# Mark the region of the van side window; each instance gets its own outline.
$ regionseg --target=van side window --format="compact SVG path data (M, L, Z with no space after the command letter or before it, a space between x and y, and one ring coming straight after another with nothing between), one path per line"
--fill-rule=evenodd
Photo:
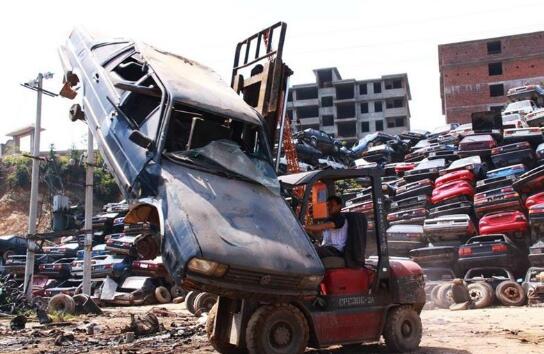
M139 128L143 124L147 117L159 107L161 103L161 99L160 95L155 96L136 92L128 92L120 107L124 113L136 123ZM138 86L140 86L159 89L154 79L149 74L145 79L138 83Z
M135 82L141 79L148 74L148 67L145 65L143 60L138 53L136 53L125 59L111 70L111 73L114 79L117 79L117 81L126 81Z

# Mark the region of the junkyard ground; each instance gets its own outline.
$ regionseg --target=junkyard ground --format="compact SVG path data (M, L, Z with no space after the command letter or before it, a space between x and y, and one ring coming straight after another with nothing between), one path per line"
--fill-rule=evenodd
M182 305L169 304L164 306L147 306L127 308L110 308L105 310L105 315L93 317L84 316L65 319L67 324L43 328L36 322L29 322L24 330L12 332L9 328L9 318L0 318L0 353L154 353L215 353L206 340L203 323L205 318L198 319L189 314ZM486 309L454 312L447 310L423 310L422 317L425 332L419 353L450 353L454 354L485 353L542 353L544 346L544 308L527 307L513 308L498 307ZM164 328L161 332L151 336L139 338L130 343L123 343L125 336L120 330L130 322L130 313L142 315L153 308ZM384 343L368 345L353 349L333 348L319 351L308 349L307 353L317 354L364 353L386 353ZM86 334L86 328L95 324L94 334ZM62 333L69 335L66 339L62 337ZM71 332L75 338L70 338Z

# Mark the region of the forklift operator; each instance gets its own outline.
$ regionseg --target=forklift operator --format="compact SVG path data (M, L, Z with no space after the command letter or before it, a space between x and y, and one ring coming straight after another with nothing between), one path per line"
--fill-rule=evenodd
M348 224L345 216L341 214L342 202L341 198L335 195L327 197L327 208L329 217L322 223L305 226L305 230L310 233L315 235L321 233L322 235L322 241L320 246L316 246L316 249L320 258L329 257L343 257L348 234Z

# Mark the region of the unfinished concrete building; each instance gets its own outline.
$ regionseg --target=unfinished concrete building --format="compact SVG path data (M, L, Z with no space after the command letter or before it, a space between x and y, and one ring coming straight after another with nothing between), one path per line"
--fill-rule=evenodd
M289 92L287 111L299 131L308 128L320 129L344 141L353 142L369 133L380 131L395 134L410 129L410 117L409 102L411 98L407 74L384 75L380 78L360 80L352 79L342 79L337 67L314 69L316 81L313 83L294 85Z

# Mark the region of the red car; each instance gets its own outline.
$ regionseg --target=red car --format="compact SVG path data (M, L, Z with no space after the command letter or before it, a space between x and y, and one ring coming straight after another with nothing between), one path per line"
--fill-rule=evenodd
M416 163L406 162L403 162L395 164L395 172L398 176L402 176L406 170L407 171L414 169L416 167Z
M530 196L525 200L525 207L528 209L535 205L544 203L544 192L539 192L541 193L537 193Z
M487 214L480 219L479 225L480 235L493 234L516 234L518 237L528 230L528 222L526 216L520 211L510 211L506 212L502 212Z
M473 186L468 182L464 180L457 180L459 181L454 181L444 184L439 187L435 188L432 193L431 200L432 204L435 205L445 201L464 196L469 198L473 197L475 192Z
M491 135L485 134L487 135L473 135L467 136L462 139L459 144L459 149L458 153L460 157L465 157L475 155L484 156L488 156L491 154L491 150L496 146L496 142Z
M469 170L457 170L459 171L450 172L443 175L435 180L435 187L439 187L447 183L454 181L463 180L468 182L472 184L475 180L475 176L473 172Z

